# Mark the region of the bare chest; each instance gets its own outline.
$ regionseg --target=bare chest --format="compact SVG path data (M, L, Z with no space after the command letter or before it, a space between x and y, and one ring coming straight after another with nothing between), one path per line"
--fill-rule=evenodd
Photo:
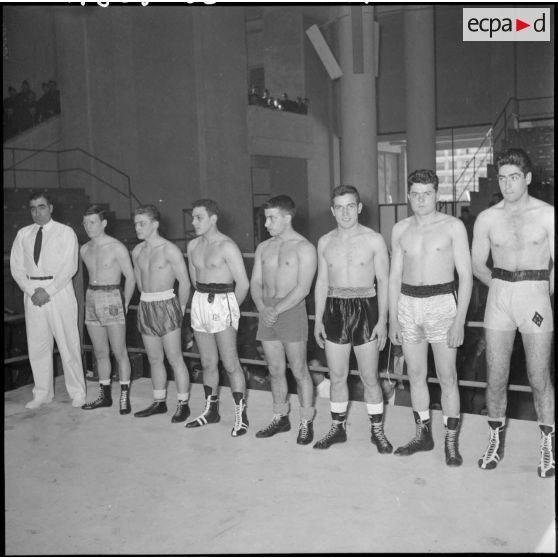
M332 239L324 251L325 258L330 268L365 268L372 265L373 261L373 251L369 245L362 239L356 238L348 241L342 241L339 239Z
M547 238L547 234L546 230L537 220L531 216L509 214L503 216L494 223L490 231L490 239L492 247L518 251L522 251L532 249L536 249L546 244Z
M401 236L401 246L404 256L410 258L424 258L429 256L433 256L445 254L450 250L452 245L451 238L447 231L440 228L427 231L422 231L416 228L410 228Z
M298 261L296 247L291 244L287 243L277 246L270 245L262 252L262 267L265 274L269 274L279 270L283 270L296 269L298 265Z
M222 251L215 247L200 247L193 250L192 257L192 262L197 271L208 270L208 271L221 269L225 263L222 253Z

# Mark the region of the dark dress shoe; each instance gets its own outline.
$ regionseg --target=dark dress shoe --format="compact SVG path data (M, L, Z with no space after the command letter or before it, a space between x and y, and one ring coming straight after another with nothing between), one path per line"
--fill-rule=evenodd
M156 414L162 414L167 413L167 406L165 401L154 401L149 407L141 411L134 413L134 416L139 417L147 417Z

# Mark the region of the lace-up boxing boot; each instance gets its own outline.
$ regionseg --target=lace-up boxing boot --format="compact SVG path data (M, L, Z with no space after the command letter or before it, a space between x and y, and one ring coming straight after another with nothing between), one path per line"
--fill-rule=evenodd
M496 468L498 464L503 457L504 453L504 429L505 427L503 423L496 421L488 421L489 425L489 442L486 450L481 459L478 460L478 464L479 468L488 470Z
M377 447L378 453L383 454L389 454L393 452L393 447L385 435L383 425L383 414L368 415L370 420L371 443Z
M445 458L447 466L461 466L463 462L462 456L460 455L458 447L458 442L459 418L453 417L448 417L445 436Z
M290 431L291 427L288 415L274 414L271 423L266 427L258 431L255 436L258 438L266 438L271 437L278 433Z
M540 425L541 433L540 458L540 463L538 467L538 474L540 478L555 477L555 449L554 445L555 435L554 428L550 426Z
M434 442L432 436L431 423L430 419L423 421L422 422L419 415L417 412L413 412L416 426L416 436L406 444L396 449L394 453L396 455L401 455L406 456L411 455L419 451L431 451L434 447Z
M84 410L91 410L103 407L111 407L113 402L111 392L111 385L99 384L99 394L98 398L94 401L83 405L82 408Z

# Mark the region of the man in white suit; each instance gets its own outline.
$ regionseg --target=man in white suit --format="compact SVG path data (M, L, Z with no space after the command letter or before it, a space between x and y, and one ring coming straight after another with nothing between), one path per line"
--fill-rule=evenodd
M71 228L52 219L53 205L47 193L40 192L30 195L29 207L34 223L19 230L12 247L10 259L11 274L24 293L24 308L29 358L34 380L33 398L25 407L33 410L53 400L53 343L55 339L61 357L67 391L72 399L72 406L80 408L85 402L86 390L82 364L78 326L78 308L71 278L77 273L78 257L78 243L76 235Z

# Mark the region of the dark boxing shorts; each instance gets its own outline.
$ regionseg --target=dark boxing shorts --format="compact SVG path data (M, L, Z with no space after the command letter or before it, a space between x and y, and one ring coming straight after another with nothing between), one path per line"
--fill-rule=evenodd
M378 306L374 287L342 289L329 287L323 319L327 341L338 344L351 344L355 347L370 342L373 329L376 325L378 320Z
M172 290L167 291L152 293L141 293L140 301L137 313L137 321L138 329L142 335L161 337L177 329L181 328L183 316L178 299Z
M270 327L266 326L260 319L256 336L257 341L301 342L306 342L308 338L308 319L304 299L292 308L279 314L276 322ZM276 298L269 299L264 299L265 306L272 306L282 299Z

